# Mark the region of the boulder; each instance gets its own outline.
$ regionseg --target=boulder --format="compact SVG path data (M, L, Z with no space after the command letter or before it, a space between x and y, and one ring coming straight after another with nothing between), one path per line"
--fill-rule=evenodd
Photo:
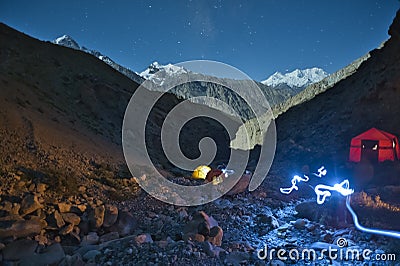
M247 171L245 171L247 172L240 177L240 178L234 186L230 191L225 194L227 195L234 195L245 192L250 182L251 176L252 176L251 172Z
M89 217L89 219L90 225L94 228L99 228L103 225L104 219L105 209L104 205L99 206L95 207L90 211Z
M36 241L32 240L25 239L21 239L21 240L14 241L9 244L2 250L3 258L4 260L8 260L13 261L19 260L24 257L33 255L38 245Z
M94 261L96 257L97 256L101 254L101 252L97 250L91 250L87 252L83 255L83 259L86 261L90 262L94 262Z
M297 229L301 230L305 229L306 225L306 221L303 219L297 219L294 224L294 227Z
M120 236L125 236L132 233L137 227L138 225L137 219L129 212L127 211L120 211L118 217L117 222L112 226L109 229L110 231L114 231L118 232Z
M218 222L211 216L208 216L205 212L201 211L194 215L192 220L184 227L183 232L183 239L188 240L190 239L199 241L203 239L208 241L216 246L220 246L222 241L223 233L222 228L218 226ZM202 239L199 235L204 237Z
M77 214L73 213L63 213L61 214L64 221L66 222L74 225L78 225L80 223L81 219Z
M214 226L210 231L210 235L207 241L211 243L215 246L221 246L222 242L223 235L223 231L221 227L217 226Z
M108 204L106 206L105 204L105 209L103 226L105 227L109 227L111 226L117 221L118 217L118 208L115 206Z
M119 239L119 233L117 232L110 232L106 234L105 234L100 237L100 243L104 243L112 240Z
M72 224L68 224L68 225L62 228L59 232L60 235L67 235L71 233L72 231L73 233L74 225Z
M261 223L263 225L267 225L273 229L275 229L279 227L279 223L277 219L273 215L269 214L260 214L257 216L259 223Z
M42 194L46 191L47 185L43 183L40 183L36 184L36 191L41 194Z
M83 237L81 244L82 246L89 245L94 245L98 243L99 241L99 237L97 233L95 232L90 232L89 234Z
M23 198L19 212L22 216L33 213L35 211L42 208L42 206L39 202L36 195L28 194Z
M61 213L68 212L70 212L72 205L67 203L58 203L57 206L58 204L58 208Z
M24 237L33 236L39 234L43 228L47 226L47 224L45 221L35 217L30 220L21 220L13 222L11 226L7 228L0 228L0 239L9 237L20 238Z
M58 228L60 228L64 226L65 224L65 222L62 216L59 211L56 210L53 214L55 220Z
M59 243L55 243L55 244L48 246L44 251L40 253L36 253L29 256L27 256L21 259L20 264L21 265L32 265L41 266L52 265L56 265L61 261L64 259L65 255L64 251L62 247Z
M84 266L87 264L82 260L82 256L78 253L71 256L70 255L66 255L65 258L59 265L64 266L71 266L69 265L78 266Z

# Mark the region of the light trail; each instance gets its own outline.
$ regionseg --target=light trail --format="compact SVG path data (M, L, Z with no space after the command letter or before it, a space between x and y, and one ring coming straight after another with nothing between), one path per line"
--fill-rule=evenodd
M363 226L359 223L358 216L352 208L350 204L351 194L354 194L354 189L350 189L350 185L347 179L342 182L334 184L333 186L322 184L315 186L314 191L317 197L317 204L322 205L326 199L332 195L331 191L335 191L346 197L346 206L348 210L351 214L354 222L355 227L359 230L364 232L374 234L396 238L400 238L400 232L388 230L377 229L371 228L367 228ZM309 181L309 177L306 175L303 177L296 175L291 179L292 186L289 188L280 188L280 192L284 194L290 194L294 190L298 190L297 182L305 182ZM314 176L321 177L327 175L327 171L323 166L317 170L319 174L313 173Z
M324 203L326 198L331 196L331 191L336 191L340 193L341 195L346 196L351 195L354 191L355 190L349 188L349 182L348 180L344 180L344 181L338 184L333 185L335 186L330 186L322 184L317 185L314 189L315 192L317 196L317 202L318 204L322 204Z
M302 181L307 182L309 179L309 177L305 175L304 174L304 178L301 177L297 175L295 175L292 179L291 181L292 185L290 188L280 188L280 192L284 194L289 194L294 190L298 191L297 183Z
M400 238L400 232L379 229L367 228L363 226L359 223L357 214L355 212L352 208L350 204L350 200L351 196L348 196L346 200L346 206L353 218L354 225L361 231L373 234L376 234L390 237L399 238Z

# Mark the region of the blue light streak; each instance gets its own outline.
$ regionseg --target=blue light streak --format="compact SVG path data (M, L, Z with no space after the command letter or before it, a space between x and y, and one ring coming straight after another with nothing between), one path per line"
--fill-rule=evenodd
M351 196L348 196L346 199L346 206L353 218L354 226L355 224L356 228L360 230L368 233L381 235L390 237L399 238L400 238L400 232L379 229L367 228L363 226L359 223L357 214L355 212L352 208L350 204Z
M349 181L347 179L340 183L337 183L332 186L321 184L315 186L314 191L317 196L317 203L321 205L325 202L326 198L332 196L331 191L335 191L346 197L346 206L348 210L351 214L356 228L361 231L368 233L386 236L400 239L400 232L388 230L376 229L371 228L367 228L361 225L358 220L358 216L352 208L350 204L351 196L354 192L350 187ZM292 186L289 188L280 188L280 192L284 194L290 194L294 190L298 191L297 182L307 182L310 178L306 175L303 177L296 175L291 179ZM327 175L327 171L323 166L317 170L319 174L313 173L314 176L321 177Z

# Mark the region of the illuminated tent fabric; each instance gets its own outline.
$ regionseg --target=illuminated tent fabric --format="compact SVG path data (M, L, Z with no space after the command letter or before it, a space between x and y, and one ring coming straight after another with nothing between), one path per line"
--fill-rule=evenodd
M396 136L384 131L375 128L371 128L363 133L353 138L352 137L350 149L349 160L353 162L359 162L366 159L371 160L369 161L376 160L382 162L388 160L392 161L400 159L400 147Z
M212 169L208 166L204 165L200 165L194 170L192 174L192 178L197 179L206 179L207 175L207 173L211 171Z

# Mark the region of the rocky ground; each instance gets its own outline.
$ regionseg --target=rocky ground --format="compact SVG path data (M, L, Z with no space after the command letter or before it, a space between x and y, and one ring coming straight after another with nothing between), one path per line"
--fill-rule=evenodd
M244 192L224 197L205 205L194 207L182 207L165 204L153 198L136 187L134 179L125 179L121 182L126 183L125 200L118 200L105 194L111 187L96 180L81 180L76 194L67 197L55 189L44 179L28 179L29 173L20 171L12 174L3 173L5 182L1 183L0 220L0 260L3 265L214 265L282 265L287 264L310 265L314 262L311 258L280 261L275 253L265 259L258 258L265 253L257 252L267 245L267 250L278 249L290 250L295 248L300 252L306 248L316 249L317 265L362 265L367 262L371 265L388 265L388 262L357 260L333 260L320 254L321 249L338 248L337 244L338 238L344 238L348 245L343 248L358 250L370 249L374 253L396 254L398 264L400 241L372 235L357 231L338 200L332 199L326 208L319 210L314 206L315 199L306 200L297 198L285 199L277 192L274 184L268 187L264 186L251 193ZM361 193L356 198L359 211L380 203ZM374 225L373 220L369 218L369 223ZM183 180L191 181L185 178L177 178ZM388 206L384 205L388 213Z

